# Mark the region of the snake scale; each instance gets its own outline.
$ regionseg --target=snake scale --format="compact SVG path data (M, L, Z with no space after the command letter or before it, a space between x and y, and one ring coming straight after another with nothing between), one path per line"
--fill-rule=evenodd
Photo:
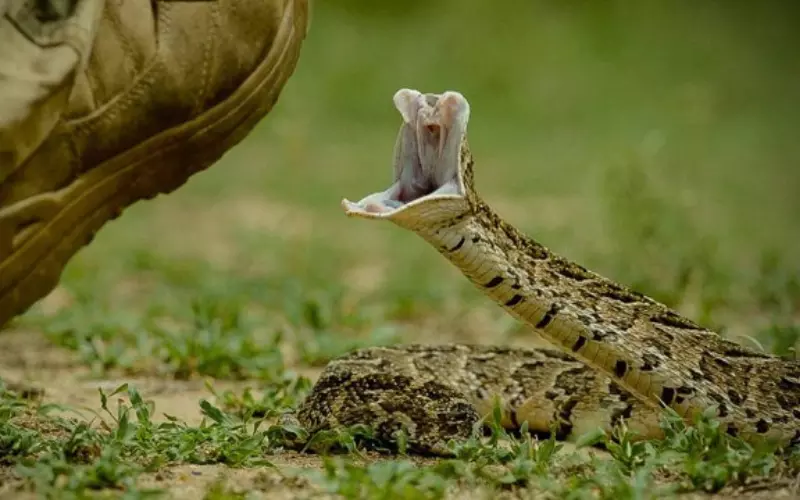
M726 431L750 441L765 439L786 444L800 440L800 363L759 352L734 343L684 317L660 303L563 258L509 225L480 198L474 187L473 160L466 136L471 106L461 93L426 94L403 88L394 95L394 102L403 119L394 149L394 184L357 202L341 200L347 216L387 220L422 237L463 272L466 277L514 317L538 331L553 349L525 349L468 345L408 345L362 349L331 361L292 419L311 432L356 423L370 424L389 446L400 428L406 433L410 451L446 455L448 440L468 437L475 423L499 402L504 427L517 428L525 421L532 431L556 430L557 437L569 438L597 427L609 430L622 420L643 439L664 436L658 423L663 407L669 407L690 424L697 414L713 410Z

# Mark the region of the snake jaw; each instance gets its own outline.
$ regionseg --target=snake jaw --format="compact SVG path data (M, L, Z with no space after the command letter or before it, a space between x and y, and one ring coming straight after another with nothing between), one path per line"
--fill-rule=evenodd
M470 110L469 104L462 94L454 91L447 91L441 94L423 94L415 90L402 89L395 93L393 100L403 119L395 146L394 157L394 183L386 190L370 194L357 202L343 199L341 203L346 215L372 219L388 219L397 222L421 205L451 203L449 212L462 207L465 199L465 191L460 151L462 143L465 139Z

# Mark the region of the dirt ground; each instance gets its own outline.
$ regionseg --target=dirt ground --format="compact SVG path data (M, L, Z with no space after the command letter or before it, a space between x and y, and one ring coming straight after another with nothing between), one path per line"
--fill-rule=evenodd
M42 402L61 404L80 409L84 418L92 418L91 410L99 411L98 388L109 392L124 382L133 383L155 405L158 420L166 413L192 424L198 424L202 419L197 402L210 396L201 379L182 381L153 377L97 380L88 376L88 372L72 352L53 345L38 332L12 328L0 335L0 378L18 387L36 391L33 397L41 398ZM153 487L166 490L168 498L187 499L205 498L214 484L226 488L227 492L250 492L251 497L276 499L313 498L334 498L316 484L297 473L303 470L320 470L322 459L316 455L287 452L268 457L274 467L230 468L223 465L176 465L165 467L155 473L144 474L140 480L141 487ZM800 498L800 478L756 482L746 487L729 488L715 495L696 493L682 495L687 499L715 498L738 498L752 500L768 500ZM19 491L21 481L9 467L0 468L0 499L37 498L34 493ZM452 498L486 498L486 492L478 490L453 491ZM248 382L232 382L216 381L215 387L223 389L247 386ZM381 460L379 454L367 453L366 460ZM528 489L522 497L536 497L536 493ZM420 464L430 463L431 459L411 459ZM508 498L521 498L516 494L508 493ZM310 372L306 376L314 377L316 373ZM605 452L592 450L601 455Z
M68 405L72 408L83 408L82 415L90 419L93 411L101 410L97 390L111 391L126 381L133 384L154 403L157 411L156 419L163 419L163 413L172 415L192 425L198 424L202 419L198 404L199 400L210 396L201 379L182 381L153 377L98 380L90 377L87 368L77 360L73 352L55 346L37 332L11 329L0 334L0 378L17 387L41 391L42 402ZM267 468L230 469L224 466L180 465L165 468L157 473L144 475L142 486L167 489L171 498L182 499L202 498L213 482L222 480L244 491L253 488L273 498L295 498L310 487L306 482L287 477L274 470ZM320 457L292 453L269 458L279 468L297 468L320 467ZM0 468L0 498L36 498L32 493L21 495L17 488L20 482L9 468ZM236 386L232 382L217 381L214 385L222 390Z
M76 357L73 352L53 345L38 332L12 328L0 334L0 378L17 390L29 391L31 397L40 399L42 403L53 403L78 409L84 418L92 419L92 411L100 411L98 388L109 392L125 382L133 384L154 404L157 412L153 420L162 420L165 413L176 417L192 425L198 425L202 419L198 404L199 399L211 397L200 378L185 381L154 377L99 380L89 376L89 371ZM144 474L140 485L144 488L153 487L166 490L169 498L182 499L202 499L216 482L236 492L250 491L257 498L286 499L307 497L324 498L329 497L310 481L296 475L302 469L320 469L322 462L319 456L290 452L268 457L275 468L259 467L234 469L221 465L175 465L166 467L156 473ZM0 499L37 498L34 493L18 491L21 482L10 467L0 467ZM221 390L244 387L253 383L215 381L215 388ZM318 375L319 370L308 370L304 375L311 377ZM381 459L377 454L369 453L365 456L371 460ZM414 459L422 465L430 459Z

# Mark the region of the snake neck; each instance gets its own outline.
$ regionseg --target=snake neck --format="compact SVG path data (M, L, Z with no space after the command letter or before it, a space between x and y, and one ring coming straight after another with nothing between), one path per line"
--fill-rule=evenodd
M651 298L622 286L556 254L507 223L473 193L468 212L444 225L419 226L413 229L462 271L467 278L514 317L535 328L544 339L615 381L651 407L670 407L688 421L714 405L721 420L729 422L729 433L768 434L782 438L797 431L796 419L800 417L800 363L791 362L742 347L698 325ZM755 418L756 414L777 415L775 421Z

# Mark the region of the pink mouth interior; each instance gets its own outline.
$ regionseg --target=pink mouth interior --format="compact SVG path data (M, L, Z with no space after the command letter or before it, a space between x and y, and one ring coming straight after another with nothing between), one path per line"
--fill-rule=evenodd
M461 194L459 175L460 142L465 130L469 107L464 98L459 94L450 92L441 95L425 94L408 90L401 90L395 96L395 104L404 119L395 145L394 182L386 191L371 194L355 204L351 204L349 209L372 213L385 213L397 210L409 203L431 195L448 194Z

